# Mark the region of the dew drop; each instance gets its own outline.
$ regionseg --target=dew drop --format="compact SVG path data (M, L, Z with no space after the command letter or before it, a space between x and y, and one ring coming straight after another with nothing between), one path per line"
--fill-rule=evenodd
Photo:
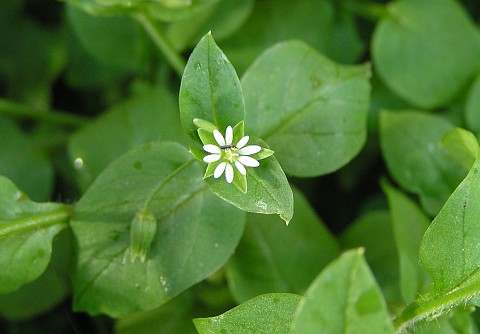
M74 166L76 169L80 169L84 166L84 162L82 158L79 157L74 160Z

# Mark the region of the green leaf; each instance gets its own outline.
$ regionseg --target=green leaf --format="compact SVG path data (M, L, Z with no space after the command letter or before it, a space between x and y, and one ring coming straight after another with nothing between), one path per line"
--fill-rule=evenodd
M215 272L227 261L241 237L245 218L244 213L218 198L209 191L202 178L202 168L183 146L169 142L158 142L144 145L128 152L114 161L96 180L78 203L71 224L77 243L78 260L73 277L74 299L74 308L94 314L103 313L116 317L139 311L152 309L161 305L181 292ZM138 212L150 212L158 223L155 234L144 262L131 259L132 241L130 237L131 224Z
M375 29L372 45L372 53L377 72L391 89L413 104L422 108L431 109L445 105L453 100L480 69L480 34L468 15L457 1L449 0L439 0L426 2L422 0L400 0L391 2L387 6L388 15L379 22Z
M18 289L8 294L0 295L0 316L8 320L17 322L27 320L45 313L55 307L67 297L70 292L70 279L68 272L70 268L72 256L71 251L71 235L68 230L63 230L68 232L60 233L53 242L53 250L51 259L45 271L35 280L24 285Z
M310 46L298 41L291 41L278 44L265 52L249 69L242 79L246 108L246 122L247 132L262 138L269 143L284 170L288 174L301 177L316 176L332 172L349 162L365 144L367 119L369 104L369 68L365 66L344 66L336 64L316 52Z
M196 118L212 122L219 128L220 132L224 133L227 126L233 126L244 120L245 109L242 92L239 80L233 67L222 51L215 42L212 36L209 32L199 42L190 56L182 78L179 100L181 121L184 129L193 139L198 139L197 128L193 122Z
M247 168L247 192L245 193L240 189L232 184L228 184L223 176L217 179L210 177L205 179L211 190L219 197L245 211L254 213L271 214L277 214L288 224L292 218L293 214L293 194L287 179L283 171L274 155L266 158L260 161L260 166L253 168ZM264 142L257 138L251 137L249 144L256 144L262 147L268 147ZM236 176L241 174L235 172Z
M199 334L221 334L225 333L246 334L256 334L260 333L279 334L288 334L291 322L296 308L301 298L300 296L293 294L273 293L259 296L248 301L216 317L194 319L194 323Z
M72 136L69 143L69 151L72 161L77 170L79 182L83 189L86 189L111 161L130 149L151 141L162 140L176 140L186 144L190 141L182 133L181 126L178 120L178 110L173 96L164 89L154 89L143 93L113 107L94 121L81 129Z
M463 167L461 161L456 161L442 143L444 136L455 127L442 117L416 111L389 111L383 110L380 115L380 131L382 152L391 175L404 189L419 196L422 206L430 215L434 215L438 212L452 192L465 176L468 170Z
M39 201L48 200L51 194L53 187L53 168L45 153L40 147L36 146L34 140L23 132L15 123L6 117L0 116L0 142L9 144L0 145L0 174L9 178L15 183L26 193L32 198Z
M112 68L131 70L137 70L142 66L142 62L146 56L147 44L143 33L140 28L129 16L101 17L90 15L73 6L68 5L66 9L67 17L77 37L86 51L104 66Z
M312 281L323 267L337 256L339 251L337 242L321 221L302 193L294 188L295 214L289 226L278 224L278 218L273 216L252 214L247 215L247 225L241 241L234 254L229 261L226 269L232 293L237 302L242 302L261 294L271 292L287 292L303 294Z
M292 327L291 334L306 334L311 333L334 334L366 333L375 334L393 334L394 330L387 311L385 302L364 258L362 249L356 249L345 253L326 268L314 281L299 304Z
M7 178L0 176L0 267L4 269L0 271L0 295L14 291L23 285L39 277L45 270L50 260L53 239L60 231L66 227L66 222L71 214L72 208L67 205L52 203L34 203Z
M207 10L221 0L162 0L150 3L147 8L149 13L156 18L163 21L169 22L187 19L188 18L192 18ZM141 5L143 5L142 0L139 0Z
M464 281L478 271L480 264L480 230L479 226L480 218L480 178L479 173L480 163L478 159L467 176L449 198L440 212L433 221L423 237L420 249L420 260L433 279L436 293L445 293L455 288Z
M391 213L391 218L396 245L399 259L400 287L403 300L408 303L413 301L418 295L430 282L428 276L424 270L419 264L419 250L421 240L430 222L429 218L425 214L416 204L405 195L391 186L386 182L382 182L382 187L388 199Z
M462 167L466 169L470 169L474 162L478 154L478 142L474 134L468 131L461 128L456 128L446 133L442 140L442 144L451 156L462 165Z
M478 75L469 91L465 107L465 122L469 129L475 133L478 137L480 134L480 113L478 112L480 109L480 75Z

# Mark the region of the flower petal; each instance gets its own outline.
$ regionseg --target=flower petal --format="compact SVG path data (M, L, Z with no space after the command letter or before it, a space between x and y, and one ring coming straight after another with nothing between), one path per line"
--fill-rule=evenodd
M226 127L225 140L226 145L232 145L233 135L233 130L231 126Z
M247 143L249 139L249 136L245 136L239 140L236 146L236 147L240 149L244 147Z
M213 175L215 179L216 178L219 178L223 173L227 164L226 162L221 162L216 168Z
M238 153L242 155L249 155L257 153L261 151L261 147L257 145L249 145L239 150Z
M225 174L227 182L230 183L232 183L234 175L234 171L232 166L230 164L226 164Z
M247 156L239 156L238 159L239 162L246 166L251 167L257 167L259 166L259 162L255 159L251 157Z
M203 148L206 152L210 153L219 154L221 153L221 149L219 147L212 144L206 144L208 145L204 145Z
M204 162L209 163L214 162L219 160L221 156L220 154L212 154L205 156L203 159Z
M217 142L220 146L225 146L226 144L224 138L221 133L217 130L215 129L213 132L214 137Z
M235 165L240 173L243 175L247 175L245 174L247 173L245 168L239 161L235 161Z

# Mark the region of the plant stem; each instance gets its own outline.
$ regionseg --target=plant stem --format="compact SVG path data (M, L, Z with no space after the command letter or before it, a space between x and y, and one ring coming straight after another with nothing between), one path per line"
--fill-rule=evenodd
M385 18L390 16L387 6L382 4L374 3L361 2L349 0L346 1L341 4L345 9L355 14L368 20L374 21L378 21L380 19Z
M156 45L164 55L169 63L181 78L186 65L185 60L181 56L170 43L167 38L162 31L158 26L154 20L143 14L134 14L133 17L140 23Z
M411 327L416 323L425 319L432 320L440 316L445 314L453 308L462 305L466 304L467 301L472 299L472 298L480 295L480 281L477 281L458 289L452 292L424 302L415 302L409 305L398 317L395 321L396 332L400 333L404 330Z
M0 236L3 236L15 233L21 233L30 230L37 230L57 224L66 224L66 220L72 215L73 211L73 206L67 205L63 205L60 209L46 213L36 214L32 216L20 219L15 220L5 224L0 224Z
M87 123L88 119L75 115L63 112L47 110L42 110L34 107L4 99L0 99L0 113L16 117L33 119L38 120L65 125L77 126L81 126Z

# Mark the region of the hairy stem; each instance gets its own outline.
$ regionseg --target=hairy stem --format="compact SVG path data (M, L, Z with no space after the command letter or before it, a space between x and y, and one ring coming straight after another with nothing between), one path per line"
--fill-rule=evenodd
M162 31L158 26L154 20L143 14L136 14L132 16L142 25L142 26L151 38L155 44L164 55L169 63L177 73L181 77L185 68L186 63L182 57L175 49L170 43Z

